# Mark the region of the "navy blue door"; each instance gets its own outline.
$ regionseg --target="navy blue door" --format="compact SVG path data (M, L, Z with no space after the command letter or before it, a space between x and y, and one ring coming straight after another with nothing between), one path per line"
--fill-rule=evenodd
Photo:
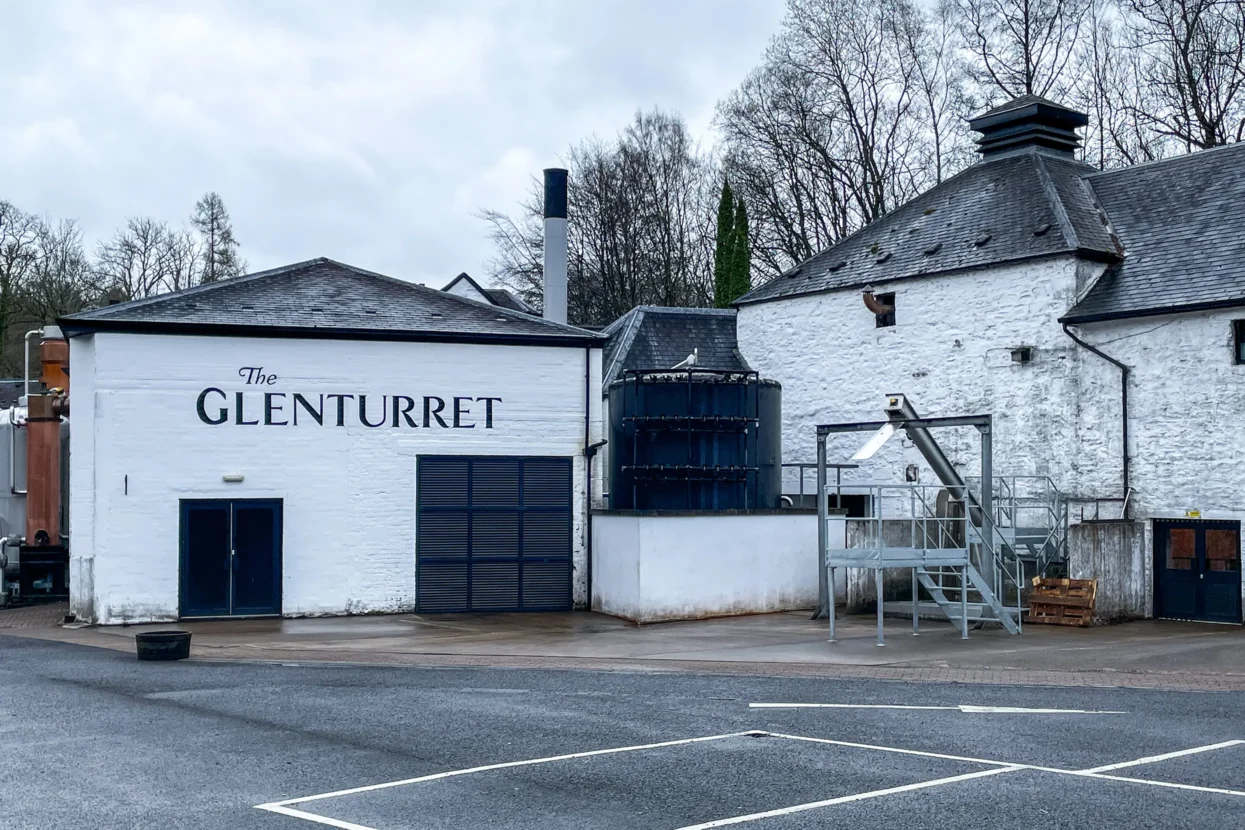
M1240 526L1238 522L1190 520L1186 521L1155 521L1154 526L1155 583L1155 612L1158 617L1214 622L1238 623L1242 621L1241 590Z
M571 463L569 458L421 457L417 464L417 608L424 613L483 611L551 611L571 609L571 548L572 502Z
M181 508L180 614L184 617L279 614L281 610L282 503L278 500L182 500Z

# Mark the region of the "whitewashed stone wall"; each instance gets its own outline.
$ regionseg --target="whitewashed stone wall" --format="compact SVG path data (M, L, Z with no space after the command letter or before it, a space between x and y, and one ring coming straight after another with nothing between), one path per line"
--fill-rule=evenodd
M813 461L817 423L883 419L883 396L893 392L906 394L924 417L990 413L994 416L994 470L996 475L1048 475L1063 492L1086 499L1122 496L1120 370L1068 339L1058 322L1092 281L1099 269L1068 258L875 286L877 291L895 291L897 326L878 329L857 288L741 307L738 325L739 347L753 368L783 384L783 461ZM1231 320L1245 318L1243 309L1088 324L1074 328L1078 336L1131 367L1129 420L1133 517L1145 520L1145 553L1110 585L1100 585L1100 594L1119 595L1120 612L1149 615L1152 586L1152 519L1184 517L1191 509L1208 518L1245 520L1245 368L1233 364ZM918 453L897 436L859 470L843 472L844 481L901 482L907 464L918 464L924 482L936 483ZM970 475L979 471L978 438L974 429L941 430L936 437L958 468ZM831 437L828 460L846 462L866 435ZM1012 348L1033 347L1033 363L1013 363ZM1144 584L1144 603L1137 603L1139 581Z
M575 602L586 605L586 523L584 442L585 360L590 364L591 442L600 439L600 349L545 347L98 334L71 340L74 409L71 454L71 601L80 619L110 623L176 619L178 612L179 500L190 498L280 498L284 500L283 609L286 615L409 611L415 604L415 459L426 454L563 456L573 458ZM247 400L246 418L263 420L262 392L369 395L370 407L383 395L497 398L491 430L480 402L464 402L471 412L450 428L423 427L420 406L414 412L417 426L370 428L358 424L357 401L348 401L346 426L335 426L335 407L326 406L324 427L303 418L298 426L233 424L233 393L257 389L239 376L240 367L259 367L278 378ZM230 422L206 425L196 413L196 399L206 387L218 387L229 394ZM289 419L293 405L287 395L273 420ZM207 411L213 418L223 402L212 394ZM242 483L224 483L223 474L243 474Z
M876 285L877 291L895 292L897 325L878 329L857 288L741 307L738 320L739 345L746 360L765 377L783 384L783 461L815 461L817 423L882 420L885 394L903 392L926 417L990 413L994 416L995 475L1047 475L1065 492L1118 496L1120 459L1118 380L1115 369L1077 346L1064 334L1057 320L1075 301L1078 274L1071 259L1054 259L986 271ZM934 483L919 454L897 436L859 470L844 472L844 481L902 481L905 466L921 464L925 482ZM972 475L980 469L979 437L973 428L940 431L936 437L956 466ZM828 460L846 462L868 436L857 434L830 438ZM1011 352L1016 347L1031 347L1034 360L1028 364L1013 363ZM1097 463L1086 464L1088 452Z

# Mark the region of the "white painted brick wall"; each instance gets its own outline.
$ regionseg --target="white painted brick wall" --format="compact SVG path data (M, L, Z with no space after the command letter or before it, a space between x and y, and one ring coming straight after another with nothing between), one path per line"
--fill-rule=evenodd
M178 503L185 498L280 498L284 500L283 612L290 615L409 611L415 604L415 463L424 454L564 456L573 458L575 601L585 604L584 395L585 349L571 348L98 334L70 341L74 384L71 462L72 604L80 618L108 623L174 619L178 612ZM237 372L243 366L261 366L279 380L264 391L357 394L379 395L498 396L493 429L484 429L480 404L471 404L476 429L365 428L349 417L345 427L335 427L326 410L325 425L271 426L206 425L196 414L197 395L208 386L232 392L249 389ZM600 349L591 350L591 441L600 438ZM241 484L223 483L226 472L245 475Z

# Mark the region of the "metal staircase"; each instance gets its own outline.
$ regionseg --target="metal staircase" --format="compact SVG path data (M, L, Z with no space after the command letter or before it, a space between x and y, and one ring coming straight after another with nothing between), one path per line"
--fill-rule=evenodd
M827 567L867 568L879 573L886 569L911 568L913 580L913 602L889 602L890 611L943 616L955 623L966 637L969 622L996 621L1012 634L1019 634L1023 609L1021 600L1026 568L1005 541L1007 535L995 529L993 543L968 517L974 512L940 485L862 485L852 490L867 493L870 515L854 520L844 546L827 548ZM916 586L923 588L928 599L921 600Z
M939 613L957 624L966 638L970 621L996 621L1012 634L1021 633L1026 575L1048 575L1067 564L1068 501L1047 477L993 477L992 422L991 415L921 418L905 395L893 394L885 397L886 422L856 422L818 425L819 537L826 565L822 585L828 586L830 633L834 640L833 584L835 567L864 568L874 572L878 622L878 645L883 645L883 621L886 589L883 571L899 568L911 569L911 602L906 604L916 630L922 613ZM832 434L876 430L875 434L851 459L857 462L868 458L901 429L927 462L941 484L876 484L851 486L853 492L867 491L870 512L865 518L851 520L846 537L835 543L826 506L831 493L827 480L826 437ZM976 427L981 441L981 477L964 479L932 436L932 428Z

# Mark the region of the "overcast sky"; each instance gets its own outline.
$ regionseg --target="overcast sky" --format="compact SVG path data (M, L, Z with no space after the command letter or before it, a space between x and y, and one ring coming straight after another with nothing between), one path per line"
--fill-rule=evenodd
M782 18L782 0L495 0L215 0L148 2L45 0L0 0L0 196L29 212L79 219L90 244L137 214L183 224L204 191L219 191L230 211L243 254L253 270L323 256L439 287L463 269L480 276L490 252L484 224L473 215L483 206L511 210L540 169L560 162L569 144L589 135L612 136L641 107L679 110L708 145L714 105L755 65Z

